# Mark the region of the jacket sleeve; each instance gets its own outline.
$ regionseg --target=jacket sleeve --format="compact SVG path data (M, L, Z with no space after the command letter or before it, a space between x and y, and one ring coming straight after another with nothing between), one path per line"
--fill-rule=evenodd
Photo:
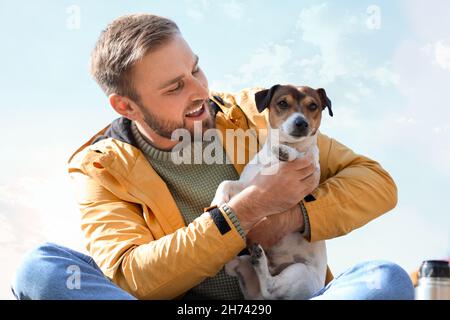
M127 201L108 190L97 181L79 171L70 173L76 185L79 206L82 214L82 229L86 239L88 251L106 275L122 288L139 299L173 299L183 294L206 278L213 276L245 247L244 241L227 216L223 214L232 230L222 235L208 212L204 213L187 226L165 236L161 234L157 237L151 231L148 226L157 224L151 211L144 205Z
M304 203L308 213L310 227L311 241L324 240L344 235L355 229L360 227L379 216L395 207L397 202L397 188L391 176L382 168L380 164L366 157L356 154L352 150L335 140L320 133L318 141L320 153L321 179L320 185L312 194L316 200Z

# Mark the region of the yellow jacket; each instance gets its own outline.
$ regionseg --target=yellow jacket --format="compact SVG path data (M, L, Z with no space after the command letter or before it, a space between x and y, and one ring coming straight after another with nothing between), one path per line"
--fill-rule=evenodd
M129 293L140 299L171 299L179 297L206 278L214 276L223 266L245 248L245 242L225 215L232 230L222 235L209 215L202 215L192 223L186 226L173 198L164 182L153 169L143 154L124 137L113 135L98 141L98 137L114 130L114 124L107 127L76 151L69 161L69 172L75 187L78 202L82 217L81 226L87 241L87 249L104 274ZM321 185L312 193L316 200L305 203L311 228L311 241L325 240L343 235L363 225L394 207L397 201L397 189L391 177L377 162L356 154L335 140L320 133L318 140L320 153ZM216 126L218 130L232 129L267 128L267 112L259 114L254 103L254 88L235 94L212 93L211 97L221 108L216 117ZM245 144L247 161L258 151ZM239 145L223 141L228 154ZM240 174L245 164L238 164L235 157L235 168ZM258 148L262 146L265 137L260 134ZM328 271L327 282L333 278Z

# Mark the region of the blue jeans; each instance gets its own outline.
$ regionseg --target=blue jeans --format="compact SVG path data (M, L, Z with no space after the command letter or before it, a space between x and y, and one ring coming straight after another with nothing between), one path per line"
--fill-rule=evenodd
M80 300L108 300L112 299L125 300L136 300L133 296L120 288L105 277L100 269L91 258L83 254L61 246L49 243L44 243L28 254L17 271L12 286L12 291L17 299L46 299L57 300L61 299ZM408 274L398 265L384 261L372 261L358 264L337 277L325 287L314 295L314 299L337 300L341 299L352 300L365 300L369 299L384 300L398 299L405 300L414 299L414 289Z

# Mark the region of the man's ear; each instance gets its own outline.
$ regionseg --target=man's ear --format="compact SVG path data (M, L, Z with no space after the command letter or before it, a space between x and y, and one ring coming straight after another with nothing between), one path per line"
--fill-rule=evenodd
M109 95L109 100L110 104L115 111L124 117L129 119L132 120L137 120L139 113L136 105L134 104L126 97L125 97L114 93Z
M329 115L332 117L333 116L332 105L331 101L327 96L325 89L321 88L320 87L317 91L320 97L322 105L322 110L326 108L328 108Z
M255 94L255 101L257 109L260 113L266 109L269 105L274 93L280 85L277 84L268 89L260 91Z

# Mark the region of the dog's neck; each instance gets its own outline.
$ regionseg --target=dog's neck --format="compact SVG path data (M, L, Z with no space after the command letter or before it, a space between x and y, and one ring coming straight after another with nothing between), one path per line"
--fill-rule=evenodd
M267 142L271 145L283 144L295 149L301 153L305 152L311 149L312 147L317 146L317 142L318 130L316 131L314 135L308 136L297 141L291 140L282 133L277 129L270 128Z

